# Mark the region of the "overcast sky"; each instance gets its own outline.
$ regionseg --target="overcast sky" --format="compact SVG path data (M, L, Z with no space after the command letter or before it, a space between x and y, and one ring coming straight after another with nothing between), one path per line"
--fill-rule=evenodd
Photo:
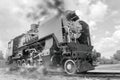
M69 1L70 0L65 0L66 4L66 9L79 9L80 11L80 17L88 22L90 26L91 31L92 43L95 49L103 54L101 55L107 57L110 56L111 56L117 51L115 50L120 50L120 7L120 0L75 0L77 1L73 0ZM5 51L7 47L7 42L11 39L18 35L27 31L30 27L29 28L30 22L25 18L26 12L30 11L29 7L34 7L39 0L0 0L0 49L2 49L5 53ZM74 1L74 5L73 3Z

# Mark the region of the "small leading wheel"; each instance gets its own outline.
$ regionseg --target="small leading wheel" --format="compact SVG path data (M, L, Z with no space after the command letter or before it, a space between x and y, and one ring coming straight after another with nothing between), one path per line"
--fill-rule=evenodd
M22 66L25 67L27 65L25 60L23 58L22 62Z
M67 74L75 74L76 72L76 68L77 70L75 62L73 60L69 59L68 61L67 59L64 65L64 69Z
M19 59L17 62L18 67L19 66L21 66L21 61Z

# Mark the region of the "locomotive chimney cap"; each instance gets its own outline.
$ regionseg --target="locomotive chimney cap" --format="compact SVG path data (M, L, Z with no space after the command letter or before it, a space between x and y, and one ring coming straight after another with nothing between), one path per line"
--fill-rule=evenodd
M79 17L76 13L76 11L67 10L66 12L65 10L65 15L67 20L70 21L75 21L79 19ZM77 12L78 12L78 11L77 10Z

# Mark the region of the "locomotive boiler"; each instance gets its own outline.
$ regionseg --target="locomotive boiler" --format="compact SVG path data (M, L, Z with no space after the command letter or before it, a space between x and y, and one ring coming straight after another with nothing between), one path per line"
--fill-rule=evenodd
M28 32L18 36L11 40L8 44L8 53L11 54L8 58L8 63L11 64L15 63L16 65L21 66L25 65L38 66L43 65L48 67L52 67L56 68L61 67L65 72L69 74L73 74L79 72L85 72L94 69L94 67L95 67L93 63L97 58L99 56L95 56L92 53L93 45L92 47L91 42L89 28L88 24L84 21L81 20L74 11L65 11L61 17L55 16L48 20L44 23L34 24L31 25L31 29ZM93 57L94 56L94 60Z

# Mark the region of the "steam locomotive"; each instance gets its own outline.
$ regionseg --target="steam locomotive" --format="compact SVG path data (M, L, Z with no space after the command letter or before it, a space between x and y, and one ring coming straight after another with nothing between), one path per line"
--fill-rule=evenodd
M19 66L28 65L34 66L38 66L43 65L49 67L53 67L57 68L60 67L68 74L74 74L78 72L85 72L91 70L93 70L95 66L92 62L96 61L99 56L96 56L92 54L92 51L93 47L91 44L91 42L89 28L88 24L84 21L81 20L75 12L76 11L65 11L61 17L55 16L48 20L44 23L37 24L33 24L32 23L31 28L28 32L18 36L11 40L8 44L8 53L11 54L8 58L8 62L9 64L13 64L13 63Z

